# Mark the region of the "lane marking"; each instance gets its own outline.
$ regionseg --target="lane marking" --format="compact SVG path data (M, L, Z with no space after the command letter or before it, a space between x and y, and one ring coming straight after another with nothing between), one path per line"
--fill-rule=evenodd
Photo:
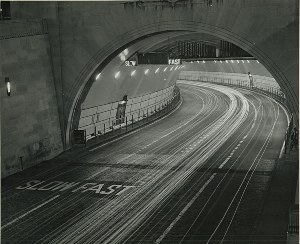
M25 213L19 217L13 220L1 227L1 229L3 229L7 227L12 224L21 219L29 214L45 205L50 202L54 200L60 196L61 195L57 195L55 196L43 203L34 208L29 211Z
M191 200L183 209L179 214L172 222L169 226L164 232L155 242L157 244L161 242L166 236L174 226L183 216L191 206L204 190L209 183L213 180L216 175L216 173L214 173L209 179L200 189L196 194Z
M285 139L284 141L280 152L279 159L281 159L282 158L285 150L284 151L285 147Z
M223 166L227 163L230 158L229 156L219 167L219 169L223 168Z

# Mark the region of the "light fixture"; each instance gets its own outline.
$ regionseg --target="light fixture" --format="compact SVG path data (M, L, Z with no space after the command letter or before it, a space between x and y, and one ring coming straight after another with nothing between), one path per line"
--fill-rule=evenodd
M160 68L157 68L155 71L156 74L158 72Z
M128 55L129 52L128 49L126 49L123 51L124 55Z
M205 63L204 59L202 62Z
M197 63L200 63L198 60Z
M11 90L11 86L10 81L8 77L5 77L5 81L6 85L7 95L10 96Z
M232 61L231 59L231 63L234 63L233 59Z
M123 53L123 52L119 54L119 56L121 60L121 61L125 61L126 59L126 57Z
M149 69L146 69L144 73L147 74L149 71Z
M247 63L250 63L249 59L248 61L247 59Z
M237 60L237 63L239 63L239 60Z
M244 60L242 60L242 63L244 63Z
M259 63L258 59L257 62L258 63Z
M214 64L215 63L218 61L214 60Z
M114 76L116 80L120 75L120 71L119 70L116 74L115 72L115 76Z
M102 73L100 73L96 75L95 79L98 80L100 78L101 74Z
M220 63L222 63L222 60L220 60Z
M133 76L136 72L136 70L134 70L131 72L131 76Z
M171 72L173 69L173 67L171 67L170 70Z
M225 62L228 63L227 59Z
M165 72L167 70L167 66L166 69L165 67L163 71Z

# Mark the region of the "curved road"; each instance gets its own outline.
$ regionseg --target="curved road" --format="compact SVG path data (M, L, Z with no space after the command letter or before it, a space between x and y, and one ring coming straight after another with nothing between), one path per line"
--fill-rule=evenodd
M47 168L39 169L33 168L2 182L2 243L229 243L238 243L258 240L256 229L277 158L280 154L287 124L287 115L282 106L270 98L254 92L206 83L183 81L179 83L183 100L182 105L167 117L139 131L113 143L91 149L88 154L70 162L59 164L50 162Z

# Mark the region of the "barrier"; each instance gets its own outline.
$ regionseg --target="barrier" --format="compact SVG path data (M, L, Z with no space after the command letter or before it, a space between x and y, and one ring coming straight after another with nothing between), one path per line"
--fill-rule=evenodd
M182 71L179 76L179 79L182 80L199 81L212 83L224 85L235 86L245 88L262 92L273 98L277 100L281 103L286 106L286 99L285 94L281 90L278 84L274 78L266 77L257 75L253 75L253 88L250 87L250 82L249 78L247 74L226 73L218 72L213 72L191 71Z
M178 104L180 100L180 92L178 87L173 86L151 94L147 94L143 96L132 98L127 101L126 109L123 116L116 118L118 111L118 106L119 102L115 102L84 109L82 111L78 129L85 131L86 138L85 139L87 142L93 140L98 142L104 140L120 135L149 123L165 115L174 109Z

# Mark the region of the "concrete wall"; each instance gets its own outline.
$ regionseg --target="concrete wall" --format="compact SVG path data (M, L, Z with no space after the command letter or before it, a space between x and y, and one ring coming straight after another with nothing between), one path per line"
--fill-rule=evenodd
M89 139L94 137L98 134L103 134L108 132L112 130L112 126L118 125L120 122L120 120L116 120L117 110L120 101L121 100L109 103L82 109L78 129L86 131L86 138ZM144 119L144 116L150 116L165 107L174 97L174 85L164 89L139 96L135 97L129 97L126 106L126 110L125 112L124 123L127 119L127 125L131 124L133 119L134 122Z
M179 66L171 65L143 65L127 67L128 66L117 66L110 64L102 71L99 79L94 82L81 107L82 109L100 105L116 101L121 101L124 95L128 95L129 99L133 97L141 96L147 94L163 89L175 84L180 72ZM120 72L117 78L114 77L117 72ZM134 75L130 76L133 71L135 71ZM144 73L148 70L147 74Z
M231 42L241 47L259 60L278 82L287 96L290 110L298 114L298 87L299 81L298 72L299 34L298 0L283 1L279 0L229 0L223 1L210 7L205 4L199 4L199 0L179 1L174 4L167 2L144 1L141 5L134 2L127 4L123 2L80 2L30 3L12 2L12 18L23 19L42 17L48 19L50 38L55 74L55 82L62 87L61 97L60 116L63 122L63 131L67 134L73 125L80 113L78 109L85 98L92 83L89 78L102 69L113 56L121 50L131 46L133 42L146 40L150 36L161 32L178 33L187 32L206 33ZM162 37L160 41L165 41L168 37Z
M4 38L0 39L1 61L1 70L0 74L1 90L1 177L5 177L16 172L20 171L22 167L20 158L22 155L23 168L26 168L59 154L62 150L62 145L57 103L50 55L49 42L47 34L31 35L24 33L23 37ZM11 97L7 96L4 77L9 77L11 84ZM15 26L11 23L11 29Z
M229 73L248 74L249 71L252 75L256 75L268 77L273 77L271 74L259 61L255 60L224 60L220 61L204 61L206 62L198 61L200 62L194 61L193 63L187 62L182 63L185 65L184 70L186 71L192 71L215 72Z

